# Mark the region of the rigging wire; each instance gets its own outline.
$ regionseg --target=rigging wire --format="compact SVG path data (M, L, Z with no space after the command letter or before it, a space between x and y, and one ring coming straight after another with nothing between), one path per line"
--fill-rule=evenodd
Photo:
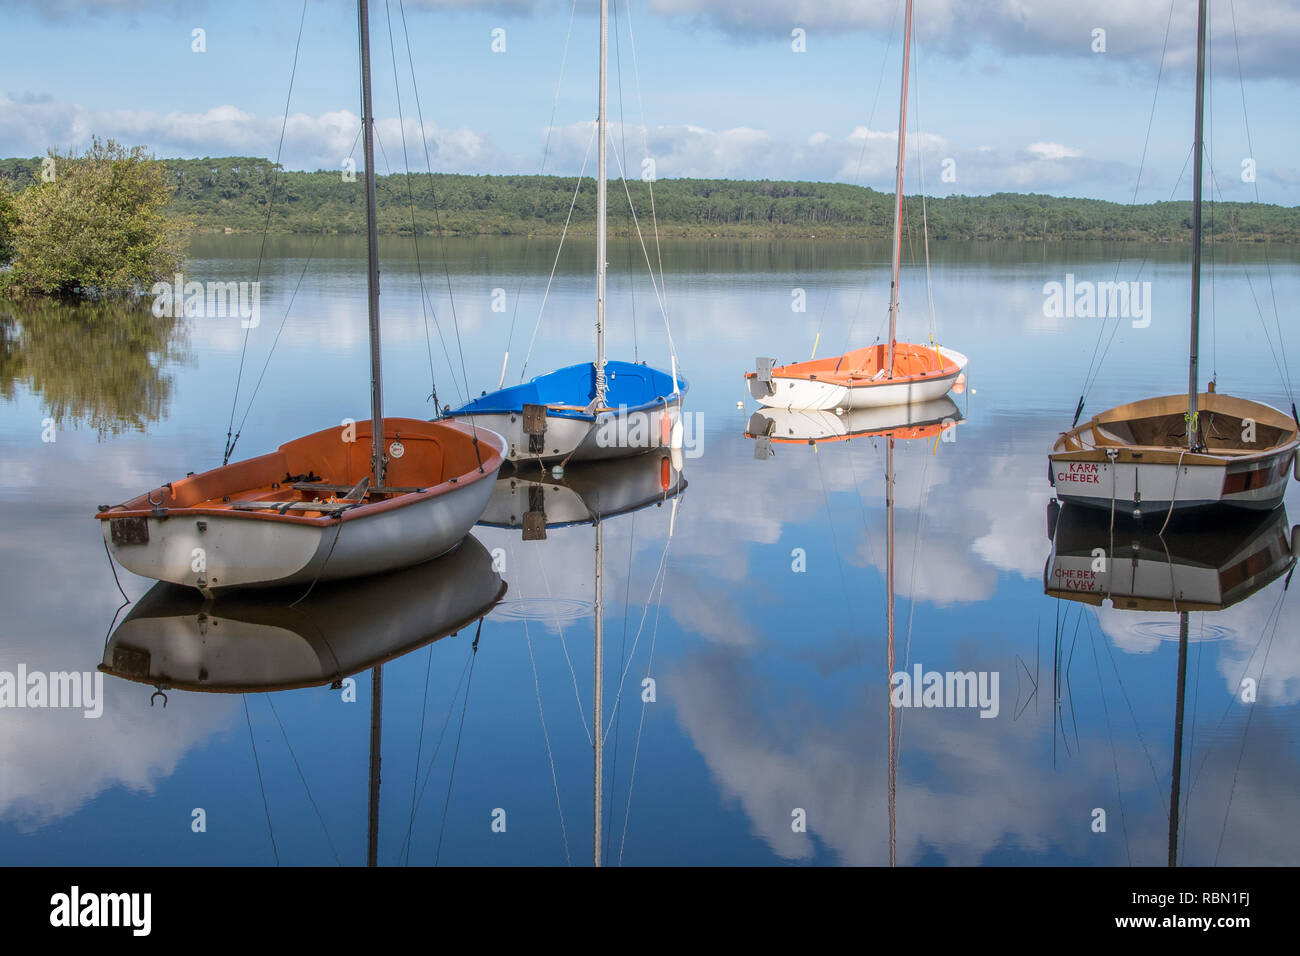
M633 757L632 769L629 779L627 799L625 806L618 865L622 866L630 814L630 809L647 709L648 702L643 699ZM659 596L657 600L651 640L647 661L646 678L649 679L652 671L663 598L667 577L666 570L659 583ZM676 511L685 495L683 490L673 500L673 515L670 519L670 529L675 521ZM654 593L654 582L652 581L648 598L652 598Z
M471 649L453 694L449 701L448 710L434 750L426 769L423 782L408 821L408 829L399 853L399 858L405 855L406 865L409 865L414 821L416 813L426 790L449 724L456 700L459 699L461 687L464 683L475 652Z
M575 696L575 700L581 721L588 740L588 744L594 746L593 738L582 703L575 670L568 650L563 626L559 616L554 597L549 584L549 580L539 549L537 553L538 565L546 589L548 602L555 612L554 624L559 635L563 653L571 675Z
M303 785L309 802L319 821L337 865L342 867L342 863L323 816L311 792L308 782L288 737L287 732L275 708L272 695L267 693L266 699L273 715L278 725L296 771Z
M275 195L275 186L278 180L280 164L299 55L308 0L303 0L302 9L286 98L285 108L276 155L271 171L271 182L267 198L267 207L254 282L259 282ZM249 325L245 330L240 357L223 458L223 465L228 464L230 455L233 449L232 440L233 425L251 329Z
M622 674L625 665L628 622L630 615L630 592L632 577L631 570L633 562L635 541L635 527L636 511L630 517L628 560L629 573L626 578L623 623L618 670ZM608 857L613 818L613 794L616 788L617 772L617 763L619 748L621 724L621 713L616 713L611 735L615 742L611 761L610 782L610 809L605 841L606 863Z
M895 33L895 27L902 0L898 1L895 6L887 36L886 50L882 59L876 87L864 132L862 144L858 157L854 175L851 185L861 186L861 174L867 146L870 141L870 129L883 85L884 75ZM823 305L819 319L811 357L815 358L817 346L820 340L832 291L828 289L823 299ZM850 339L860 310L864 289L860 287L857 306L850 327Z
M269 806L252 727L247 699L247 695L241 695L242 704L247 727L262 801L276 865L280 866L280 861L269 810Z
M524 615L523 620L526 640L539 714L558 812L565 856L566 866L571 866L572 862L562 804L558 787L558 778L540 693L540 684L528 624L528 616Z
M1256 708L1252 706L1248 708L1246 718L1228 797L1225 807L1223 824L1220 833L1214 861L1214 866L1218 865L1226 833L1231 808L1240 773L1248 735ZM1272 622L1272 628L1261 665L1259 682L1262 683L1272 645L1280 620L1281 598L1278 600ZM1268 630L1268 621L1264 627Z
M411 173L407 148L400 82L392 27L391 8L389 2L385 0L385 13L392 65L404 169L404 181L406 186L412 233L412 243L420 292L422 315L431 385L430 398L434 400L435 414L438 408L436 399L437 393L427 309L428 295L426 290L419 245L419 232L411 183ZM411 82L415 82L413 69ZM423 139L423 129L421 124L420 132ZM409 45L409 34L406 39Z
M442 846L450 800L462 737L476 659L477 658L478 642L482 626L482 620L480 618L477 632L471 648L471 654L469 671L465 694L462 704L462 710L453 755L437 844L435 853L434 866L438 865Z
M565 220L551 269L544 292L520 374L520 383L524 380L545 308L558 265L559 260L581 187L587 164L590 158L591 146L595 139L598 123L593 122L591 135L589 139L582 166L575 182L575 188Z
M619 8L617 2L612 2L612 9L614 24L615 54L615 74L617 85L620 148L625 160L627 154L624 113L624 101L622 85L620 33L619 28ZM629 293L634 352L634 362L639 360L639 345L637 327L635 301L635 282L629 282ZM631 277L633 262L633 249L630 243L626 243L628 272ZM629 202L629 226L634 220L633 210ZM624 165L620 161L620 169Z
M1111 722L1096 647L1096 637L1093 632L1091 617L1085 617L1098 681L1100 699L1102 703L1116 784L1116 795L1119 808L1127 862L1130 868L1133 864L1126 820L1117 754Z
M576 8L577 0L572 0L569 18L555 91L550 119L546 129L542 159L537 178L537 187L534 193L534 218L540 205L542 182L550 152L550 143L554 129L560 91L563 79ZM522 270L516 286L515 299L498 388L502 388L518 313L524 274ZM527 251L533 237L530 230L525 240L523 259L527 261Z
M1133 197L1129 205L1136 205L1153 127L1158 96L1165 63L1174 7L1174 0L1170 0L1170 4L1161 54L1138 173L1135 183ZM1098 335L1088 369L1085 375L1084 383L1072 426L1076 425L1082 412L1087 394L1095 382L1094 374L1099 376L1102 363L1111 343L1107 342L1106 351L1098 362L1098 351L1108 320L1103 320L1098 331ZM1121 261L1116 262L1115 278L1118 277ZM1115 331L1119 329L1120 317L1115 316ZM1139 274L1146 261L1145 256L1139 268ZM1112 340L1116 332L1112 331Z

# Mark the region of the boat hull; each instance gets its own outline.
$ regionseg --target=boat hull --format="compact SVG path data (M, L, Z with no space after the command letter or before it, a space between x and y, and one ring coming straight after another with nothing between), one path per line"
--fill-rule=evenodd
M505 439L507 460L520 466L528 463L551 464L566 460L577 462L600 461L639 455L651 449L666 447L671 443L663 439L681 419L682 397L680 393L649 408L619 409L600 413L593 417L577 417L559 412L547 414L543 451L530 452L530 437L525 431L523 414L514 410L472 414L472 421L478 426L500 434Z
M761 404L768 407L798 410L826 410L871 408L918 404L939 399L947 395L968 365L968 357L953 350L939 347L936 351L956 366L945 373L923 378L909 377L905 379L852 385L777 374L773 374L770 391L767 383L754 376L748 378L750 393Z
M272 587L364 576L420 564L451 551L469 532L487 505L504 456L504 440L485 429L453 424L439 426L477 437L482 447L482 466L421 492L347 510L332 518L287 517L262 511L240 511L229 505L187 504L185 483L218 485L227 471L258 472L257 485L268 475L284 469L284 451L231 465L158 489L147 498L161 502L155 509L140 508L141 499L100 513L102 533L111 554L127 570L152 579L193 587L208 593L244 587ZM411 420L385 419L386 432L400 426L406 429L400 437L412 446L431 425ZM368 423L358 424L358 443L364 447ZM334 429L299 441L318 441ZM120 522L129 522L129 537Z
M1131 435L1136 424L1168 421L1187 401L1179 395L1146 400L1106 412L1061 437L1049 457L1050 476L1059 500L1087 507L1111 509L1138 517L1155 514L1184 513L1219 507L1269 511L1282 502L1290 474L1295 470L1298 441L1291 418L1266 405L1207 392L1200 397L1201 415L1233 423L1224 433L1235 434L1240 422L1251 421L1253 427L1270 429L1274 438L1259 452L1251 453L1237 441L1235 446L1196 452L1168 445L1128 444L1114 440L1119 431Z

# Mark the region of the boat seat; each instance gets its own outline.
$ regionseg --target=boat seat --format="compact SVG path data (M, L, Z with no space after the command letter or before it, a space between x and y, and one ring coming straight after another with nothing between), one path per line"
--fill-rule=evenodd
M332 494L337 494L353 490L354 486L305 482L299 482L292 485L293 489L300 491L315 491L328 492ZM420 492L426 490L422 487L379 486L370 493L383 494L403 494Z
M353 500L344 500L332 503L323 501L296 501L273 500L269 501L241 501L232 503L231 507L236 510L246 511L278 509L282 514L291 511L315 511L331 514L357 506L362 502Z

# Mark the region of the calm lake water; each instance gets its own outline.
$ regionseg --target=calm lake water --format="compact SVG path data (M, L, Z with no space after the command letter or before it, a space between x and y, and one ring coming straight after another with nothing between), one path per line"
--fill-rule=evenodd
M788 361L835 353L885 333L888 243L671 241L662 246L666 305L688 393L688 456L662 492L658 460L587 484L587 503L620 511L600 521L604 600L604 859L612 864L888 864L891 720L885 608L885 441L867 437L815 446L776 443L772 459L756 460L742 375L760 354ZM940 340L971 357L954 438L896 442L896 668L998 675L997 708L906 708L896 711L894 847L898 864L1163 864L1168 856L1179 616L1062 601L1043 593L1049 555L1047 449L1072 418L1102 320L1045 314L1045 282L1149 281L1149 325L1122 320L1087 400L1089 411L1186 388L1188 249L1178 245L931 245L931 291ZM309 602L231 610L189 644L208 681L293 682L332 654L343 673L397 653L383 668L379 863L588 865L592 862L595 527L564 519L575 502L542 484L550 526L544 541L524 541L520 529L479 526L461 562L389 582L322 588ZM75 709L0 709L0 857L10 864L364 864L367 852L372 672L361 668L352 684L244 694L168 690L165 710L150 684L104 675L100 717ZM124 608L92 513L164 481L221 464L245 334L237 318L170 318L0 305L0 672L97 671L112 627L149 628L150 608ZM1190 613L1178 854L1184 864L1300 864L1300 642L1285 573L1227 610ZM508 342L508 381L518 381L553 263L552 239L422 242L426 308L409 239L382 243L386 414L431 418L431 374L443 405L496 386ZM236 424L287 312L278 344L238 441L237 459L368 412L364 245L355 239L270 239L260 268L260 325L250 330ZM1202 369L1226 391L1289 409L1272 300L1294 365L1300 250L1220 249L1206 295ZM559 258L527 375L588 359L594 351L594 243L581 236ZM665 325L638 246L610 245L609 355L668 367ZM194 242L187 281L258 280L258 239L204 236ZM929 325L924 265L904 273L900 336L924 342ZM154 610L154 634L194 626L197 607ZM1234 555L1195 541L1183 548L1214 573ZM502 488L504 523L536 502ZM119 570L122 589L136 602L152 583ZM1251 704L1240 699L1244 677L1258 684Z

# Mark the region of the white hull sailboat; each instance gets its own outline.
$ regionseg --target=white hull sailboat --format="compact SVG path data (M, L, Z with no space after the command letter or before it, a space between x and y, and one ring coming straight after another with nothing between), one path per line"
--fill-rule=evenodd
M228 588L277 586L382 572L427 561L451 550L465 537L485 507L506 452L504 438L472 422L431 422L383 416L375 184L367 1L358 0L365 166L372 421L327 429L282 445L277 451L167 483L122 504L99 510L103 537L114 558L133 573L211 593Z
M670 373L639 363L607 360L605 352L607 245L607 61L608 31L607 0L601 0L597 137L596 355L593 362L565 367L504 389L504 363L499 388L444 413L451 418L468 418L507 437L507 459L515 463L528 461L542 463L600 460L638 454L655 447L681 446L681 402L688 386L677 374L675 355Z
M901 265L904 166L906 142L907 99L913 3L907 0L905 15L899 119L888 342L852 350L842 355L781 365L769 358L757 358L755 371L746 375L751 396L764 406L788 409L835 410L903 405L940 399L958 384L968 365L967 356L950 348L897 341L898 294Z
M1187 512L1215 506L1270 510L1283 500L1289 470L1300 476L1296 455L1300 444L1300 423L1292 417L1266 404L1217 393L1212 381L1208 392L1200 392L1198 373L1206 26L1206 0L1199 0L1193 190L1191 305L1188 393L1148 399L1111 409L1061 434L1050 454L1049 476L1061 501L1129 513L1136 517Z

